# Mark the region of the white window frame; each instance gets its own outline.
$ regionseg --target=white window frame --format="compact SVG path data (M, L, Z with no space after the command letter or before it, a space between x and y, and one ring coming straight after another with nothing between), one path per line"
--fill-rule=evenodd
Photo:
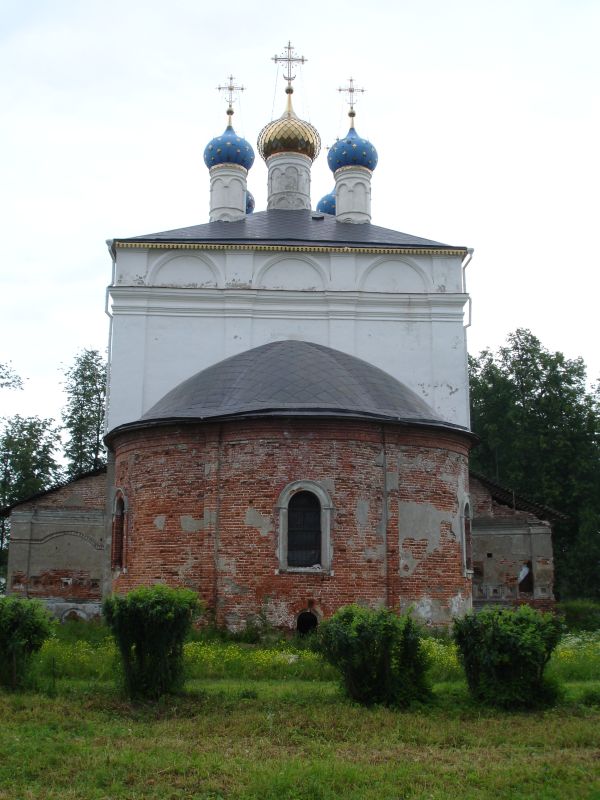
M321 484L308 480L299 480L288 484L281 493L276 504L276 515L279 521L278 550L279 566L278 573L334 574L331 568L332 559L331 532L331 522L333 514L333 506L330 496ZM303 567L288 566L287 560L288 550L288 511L289 503L293 496L302 491L306 491L315 495L320 503L321 511L321 556L319 565Z

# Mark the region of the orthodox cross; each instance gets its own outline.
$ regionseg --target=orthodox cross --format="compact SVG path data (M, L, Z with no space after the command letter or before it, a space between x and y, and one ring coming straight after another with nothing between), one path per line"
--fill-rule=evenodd
M227 114L231 116L233 113L232 105L234 101L234 97L235 93L242 92L245 90L245 86L236 86L234 83L234 76L230 75L228 79L229 83L227 85L219 86L218 85L217 89L222 92L227 92L228 108Z
M275 55L272 59L275 63L286 62L286 73L284 76L288 83L288 87L291 87L291 83L295 78L296 76L292 74L292 64L297 63L303 64L308 60L304 56L300 57L294 55L294 49L289 40L288 45L284 48L285 54L279 56Z
M362 88L356 88L354 85L354 80L351 76L349 79L349 85L346 87L339 87L338 92L347 94L347 101L350 106L349 116L354 117L355 115L354 109L355 97L355 93L364 93L366 89Z

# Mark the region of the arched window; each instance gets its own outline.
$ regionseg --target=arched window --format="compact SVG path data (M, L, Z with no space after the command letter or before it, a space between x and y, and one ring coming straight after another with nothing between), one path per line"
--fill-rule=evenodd
M124 543L125 521L125 502L122 494L119 492L115 500L113 519L112 532L111 561L111 568L114 570L123 568L124 564Z
M299 567L309 567L321 564L321 507L318 499L312 492L300 491L292 497L288 505L288 566Z
M469 501L467 501L464 506L462 518L462 539L463 561L464 569L466 575L472 575L473 566L472 561L472 546L471 523L471 514Z
M297 481L288 485L281 494L277 506L279 518L279 550L280 572L329 571L331 563L330 528L333 508L327 491L318 483L311 481Z

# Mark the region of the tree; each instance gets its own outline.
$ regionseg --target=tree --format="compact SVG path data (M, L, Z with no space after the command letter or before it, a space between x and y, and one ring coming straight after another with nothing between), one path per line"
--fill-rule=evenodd
M18 415L0 421L0 509L31 496L48 488L59 480L61 476L60 468L55 458L55 454L59 441L59 433L53 420L35 417L25 418ZM2 515L0 519L0 565L5 563L9 532L8 519Z
M549 352L529 330L519 329L508 336L507 345L494 353L486 349L469 361L470 371L472 428L481 438L481 444L472 452L472 468L541 504L555 508L568 516L568 520L554 525L554 542L557 592L564 595L600 596L600 585L597 577L600 558L600 394L586 389L586 369L582 359L567 359L561 352Z
M23 383L21 378L12 368L9 364L0 362L0 388L13 389L23 389Z
M84 349L75 358L73 365L65 371L65 388L68 397L67 404L63 410L63 425L69 436L65 449L68 476L72 477L100 467L105 463L105 449L103 443L107 369L105 361L97 350Z

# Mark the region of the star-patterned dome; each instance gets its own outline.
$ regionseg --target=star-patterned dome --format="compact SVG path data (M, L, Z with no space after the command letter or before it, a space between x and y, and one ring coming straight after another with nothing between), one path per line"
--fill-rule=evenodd
M376 149L370 141L359 136L354 127L352 118L351 126L347 134L344 138L338 140L330 149L328 153L328 164L333 173L338 169L349 166L361 166L373 171L377 165L378 159L378 155Z
M322 197L318 203L316 209L319 213L333 215L335 216L336 212L336 200L335 189L329 193Z
M255 201L254 197L250 191L246 191L246 214L252 214L255 209Z
M236 164L241 166L248 170L252 167L255 157L253 149L249 142L236 134L229 119L228 126L222 135L214 138L208 143L204 151L204 162L209 169L214 166L222 164Z

